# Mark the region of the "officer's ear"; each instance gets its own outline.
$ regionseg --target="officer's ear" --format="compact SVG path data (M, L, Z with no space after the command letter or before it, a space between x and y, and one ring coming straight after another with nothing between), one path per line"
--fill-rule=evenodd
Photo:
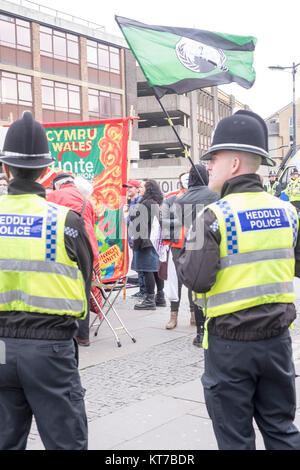
M234 156L234 158L232 160L232 173L233 175L237 173L240 170L241 166L241 161L239 157L238 156Z

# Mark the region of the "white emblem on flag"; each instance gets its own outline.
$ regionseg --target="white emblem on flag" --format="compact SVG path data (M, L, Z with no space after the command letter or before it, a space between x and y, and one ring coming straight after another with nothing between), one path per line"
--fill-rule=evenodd
M179 60L185 67L194 72L201 73L207 73L217 68L221 69L223 71L229 71L225 64L226 62L226 56L222 50L185 37L181 37L181 38L176 45L176 53Z

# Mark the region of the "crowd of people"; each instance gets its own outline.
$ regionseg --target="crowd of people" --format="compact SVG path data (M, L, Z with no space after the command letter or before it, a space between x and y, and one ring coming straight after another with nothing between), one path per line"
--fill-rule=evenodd
M268 154L268 137L265 122L252 111L239 111L232 116L222 119L217 125L209 151L189 170L178 176L178 191L164 196L158 183L152 179L130 180L126 183L127 202L122 209L132 256L131 270L137 272L139 289L133 310L155 310L170 303L170 317L164 328L171 330L177 327L184 285L187 289L191 324L197 329L193 344L204 349L205 366L202 381L207 409L213 425L219 449L255 449L254 418L261 432L267 449L300 449L300 433L293 423L295 416L295 376L289 328L296 317L293 277L300 276L300 239L299 232L300 186L298 170L293 171L291 181L285 190L290 202L281 200L282 189L271 171L265 188L257 172L260 165L275 166ZM46 449L87 449L88 434L83 390L78 371L78 346L89 346L89 311L101 315L101 296L91 283L100 276L98 245L94 229L95 213L91 198L92 184L68 173L60 173L54 178L52 191L46 191L39 182L52 160L44 128L26 111L21 119L15 121L8 130L0 158L4 172L0 177L0 207L2 228L0 235L0 339L5 345L5 363L0 365L0 423L0 449L25 449L33 415Z

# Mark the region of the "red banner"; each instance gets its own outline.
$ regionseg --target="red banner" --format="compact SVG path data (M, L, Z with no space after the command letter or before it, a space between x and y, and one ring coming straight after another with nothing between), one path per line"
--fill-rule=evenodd
M92 196L97 216L95 228L99 249L99 259L101 270L101 277L103 281L113 281L126 274L128 270L128 249L121 207L125 201L126 191L123 186L127 179L127 165L128 125L131 118L100 121L50 123L44 124L48 139L50 150L56 161L41 182L48 189L55 175L63 170L75 175L79 175L92 182L94 189Z

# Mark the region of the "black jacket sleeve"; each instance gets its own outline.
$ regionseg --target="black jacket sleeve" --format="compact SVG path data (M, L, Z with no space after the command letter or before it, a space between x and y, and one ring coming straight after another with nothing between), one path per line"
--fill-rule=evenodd
M277 187L276 185L275 195L276 197L280 197L282 191L282 187L280 183L278 181Z
M71 210L67 213L64 236L66 251L70 258L71 259L76 262L82 274L85 284L86 297L89 305L90 292L91 288L93 264L94 259L92 250L87 232L86 232L83 218L77 213Z
M186 286L196 292L203 293L208 292L214 284L216 280L217 273L220 267L220 255L219 246L221 238L216 217L213 212L208 209L204 211L203 224L201 224L203 237L199 237L199 230L194 230L192 235L188 235L185 245L176 263L177 273L179 280ZM198 237L198 242L195 241L195 237Z

